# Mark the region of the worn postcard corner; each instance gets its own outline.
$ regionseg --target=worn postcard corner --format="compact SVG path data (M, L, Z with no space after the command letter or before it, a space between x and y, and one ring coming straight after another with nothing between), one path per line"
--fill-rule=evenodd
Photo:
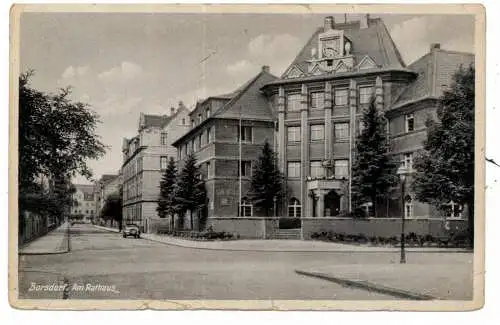
M485 8L477 5L17 5L11 6L9 218L9 302L14 308L60 310L210 309L231 310L354 310L463 311L480 309L484 304L484 236Z

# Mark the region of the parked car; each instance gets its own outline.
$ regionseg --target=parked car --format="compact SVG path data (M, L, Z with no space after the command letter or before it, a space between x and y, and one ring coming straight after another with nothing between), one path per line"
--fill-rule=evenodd
M132 236L136 238L140 238L140 229L137 225L133 224L126 224L122 231L123 237L124 238L129 237L127 236Z

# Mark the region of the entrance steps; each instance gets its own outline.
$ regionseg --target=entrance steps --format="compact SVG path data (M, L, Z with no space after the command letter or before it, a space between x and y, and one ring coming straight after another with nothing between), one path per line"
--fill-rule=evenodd
M292 240L300 240L301 238L301 230L302 229L299 228L295 229L277 229L273 234L269 236L269 239L282 239L287 240L285 239Z

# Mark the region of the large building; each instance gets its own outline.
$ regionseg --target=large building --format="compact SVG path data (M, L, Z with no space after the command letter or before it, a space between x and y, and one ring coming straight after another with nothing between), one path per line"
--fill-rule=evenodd
M141 113L138 128L138 134L130 139L124 139L122 148L123 156L122 172L123 186L123 218L125 222L135 223L143 227L144 232L149 230L148 223L157 218L156 209L160 191L160 182L163 172L166 168L170 157L177 158L177 150L171 145L175 141L189 129L189 111L181 101L177 109L171 108L170 115L150 115Z
M89 222L94 218L96 214L94 196L94 186L92 185L75 184L76 191L72 196L75 204L71 207L70 214L70 218L79 220Z
M202 173L205 178L208 200L208 217L213 218L223 218L239 216L244 217L252 217L255 213L247 197L252 170L252 164L258 157L266 141L274 145L275 134L274 133L275 117L265 95L259 89L278 78L269 73L269 66L264 66L258 74L232 93L209 97L197 103L196 108L189 114L191 128L173 144L178 148L179 170L188 154L194 153ZM185 228L191 225L191 220L185 219ZM197 227L197 218L193 222L195 230Z
M432 44L430 53L409 66L405 65L397 48L382 20L364 15L360 21L336 24L333 17L326 17L323 26L315 32L280 79L266 85L264 89L272 99L277 98L277 106L279 130L278 143L280 168L285 174L289 190L287 194L289 216L328 217L341 215L352 210L351 187L352 162L356 153L355 140L362 128L360 121L363 112L374 96L377 110L387 118L393 157L411 172L414 152L421 149L426 136L425 123L428 116L435 116L438 99L444 89L450 85L453 74L463 65L469 66L474 60L473 54L452 52L441 50L439 44ZM408 187L405 211L407 218L428 217L435 213L428 205L416 202ZM385 204L384 211L376 211L379 216L400 216L399 200Z
M265 70L241 89L230 95L211 97L197 105L196 110L190 114L192 129L174 144L179 150L178 156L181 162L188 152L194 152L206 174L209 199L208 217L211 225L220 230L245 232L247 237L268 237L277 224L254 219L261 215L245 197L248 192L249 171L261 148L265 139L273 142L278 153L278 162L286 182L286 196L278 214L283 217L301 218L303 226L310 223L308 235L302 229L300 238L305 238L314 230L341 229L340 220L354 209L351 194L352 163L356 153L355 138L362 131L361 116L373 98L377 109L386 119L392 157L410 174L403 207L398 194L387 201L375 215L385 218L401 217L402 207L406 218L425 221L414 223L418 232L428 232L432 225L427 221L443 217L433 207L416 201L410 187L413 158L416 151L421 150L426 137L425 122L428 117L435 117L439 96L451 84L454 73L462 66L467 67L474 62L474 54L442 50L439 44L430 44L430 52L407 67L381 18L373 19L365 15L358 21L336 23L333 17L325 17L323 26L316 30L280 78L268 74ZM380 224L375 227L392 229L384 233L393 235L400 231L390 219L387 224ZM449 217L462 218L462 207L457 207ZM238 151L238 136L243 139L242 155ZM239 176L241 170L243 182Z

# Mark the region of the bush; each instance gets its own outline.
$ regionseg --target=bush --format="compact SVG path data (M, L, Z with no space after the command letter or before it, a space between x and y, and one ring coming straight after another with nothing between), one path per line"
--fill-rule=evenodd
M279 228L282 229L293 229L300 228L301 226L301 219L299 218L280 218L279 221Z

